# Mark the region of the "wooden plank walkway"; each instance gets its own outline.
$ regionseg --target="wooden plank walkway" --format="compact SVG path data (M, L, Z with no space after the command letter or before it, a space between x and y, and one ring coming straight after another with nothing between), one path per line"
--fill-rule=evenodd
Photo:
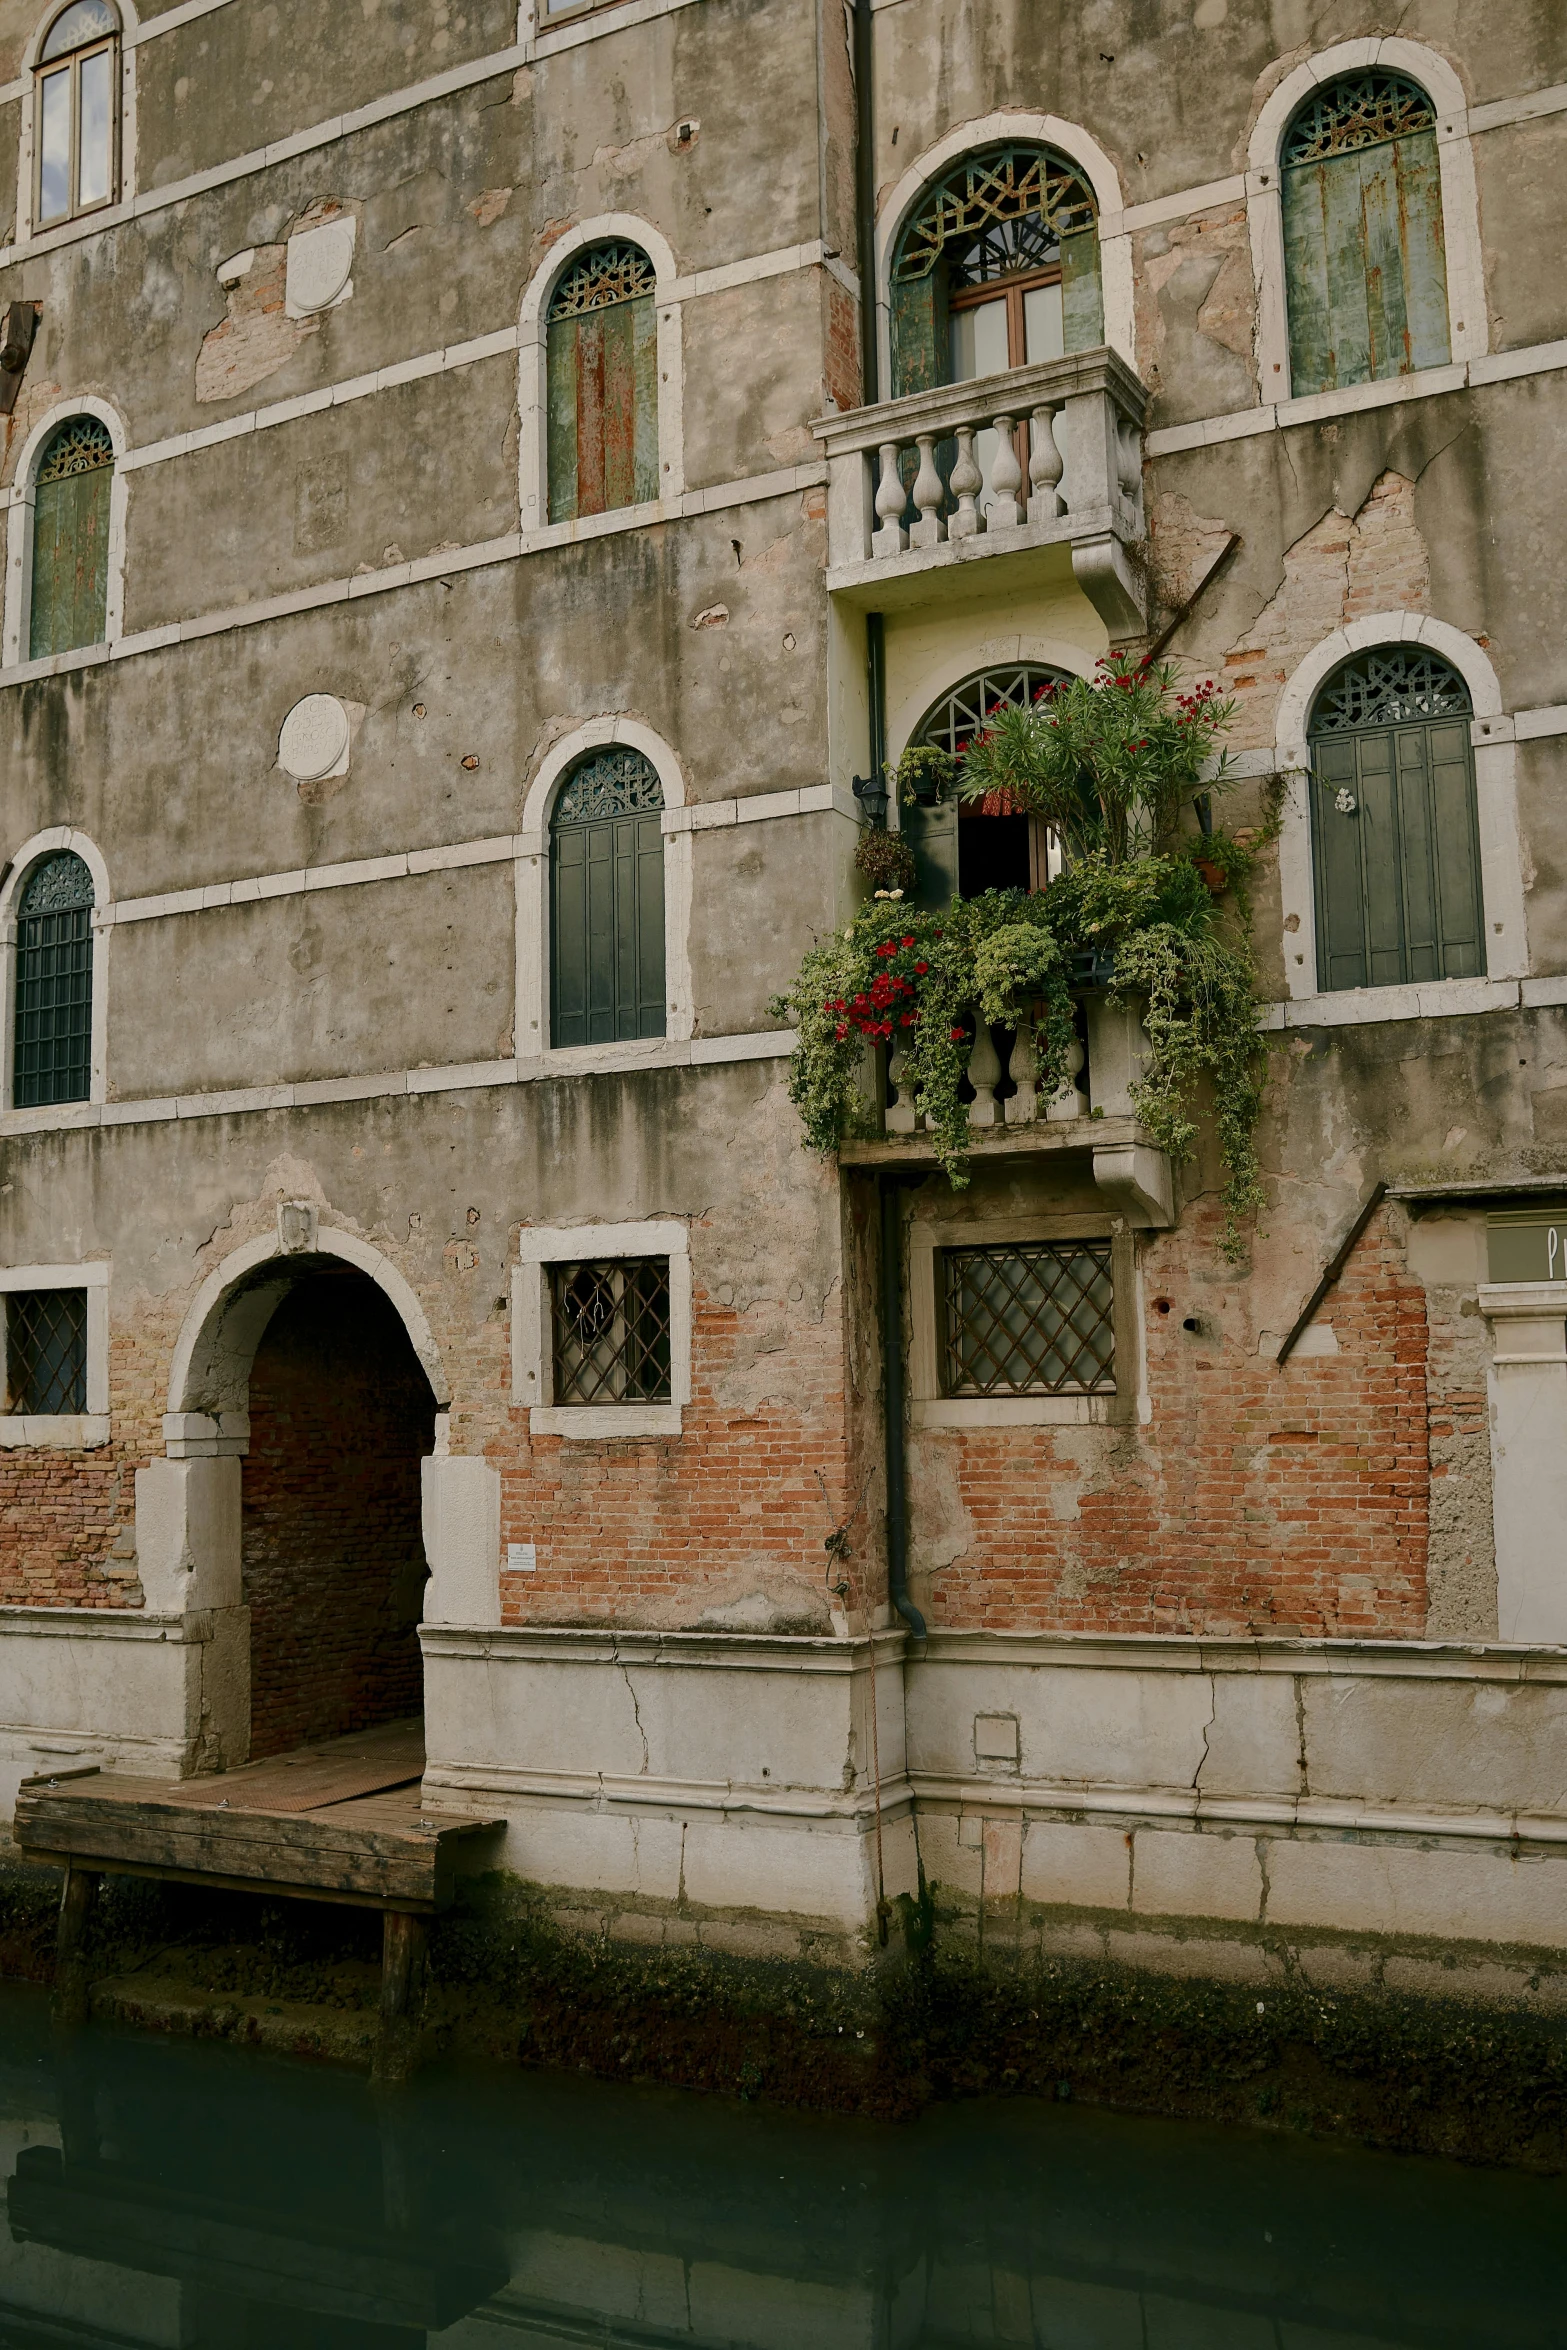
M419 1994L426 1918L449 1905L456 1866L473 1840L495 1833L504 1822L429 1809L418 1800L424 1761L422 1721L391 1724L214 1775L166 1782L90 1769L25 1779L16 1806L14 1838L28 1857L64 1866L54 2006L64 2022L85 2016L90 1986L81 1966L83 1941L102 1874L127 1874L202 1886L373 1907L383 1912L382 2043L397 2039Z

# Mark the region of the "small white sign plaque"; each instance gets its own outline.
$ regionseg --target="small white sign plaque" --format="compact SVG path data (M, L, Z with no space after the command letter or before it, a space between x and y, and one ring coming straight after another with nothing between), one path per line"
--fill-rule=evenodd
M507 1544L507 1566L510 1571L536 1572L536 1546L533 1542Z

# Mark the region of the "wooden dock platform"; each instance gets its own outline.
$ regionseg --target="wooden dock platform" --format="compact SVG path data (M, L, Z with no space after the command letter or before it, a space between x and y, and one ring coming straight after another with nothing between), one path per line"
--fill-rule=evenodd
M168 1782L90 1769L25 1779L15 1812L15 1841L30 1858L65 1867L56 1970L56 2010L67 2022L86 2014L88 1985L81 1968L82 1942L102 1875L125 1874L223 1889L371 1907L383 1912L383 2039L400 2028L417 1999L426 1918L449 1905L459 1863L473 1855L472 1841L499 1831L502 1821L433 1810L419 1801L424 1758L422 1721L397 1722L210 1776Z

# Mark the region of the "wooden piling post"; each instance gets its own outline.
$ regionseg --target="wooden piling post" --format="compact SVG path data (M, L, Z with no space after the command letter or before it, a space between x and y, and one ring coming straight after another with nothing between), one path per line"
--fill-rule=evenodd
M77 2025L86 2022L89 2010L90 1982L84 1947L101 1882L101 1872L67 1864L58 1920L55 1973L50 2015L56 2024Z
M380 2083L395 2083L408 2079L416 2066L427 1942L427 1922L422 1915L390 1910L383 1913L383 1962L379 2031L371 2078Z

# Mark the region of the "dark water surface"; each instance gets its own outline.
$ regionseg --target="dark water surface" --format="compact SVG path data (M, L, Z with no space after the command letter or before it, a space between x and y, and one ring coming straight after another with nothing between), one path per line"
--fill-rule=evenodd
M38 1994L0 1986L0 2111L9 2223L0 2253L0 2344L226 2350L516 2349L518 2343L767 2350L913 2350L936 2345L1037 2345L1039 2350L1386 2350L1389 2345L1567 2345L1567 2184L1245 2133L1021 2102L950 2106L904 2128L789 2114L556 2074L431 2072L402 2094L377 2100L359 2078L229 2048L91 2032L56 2043Z

